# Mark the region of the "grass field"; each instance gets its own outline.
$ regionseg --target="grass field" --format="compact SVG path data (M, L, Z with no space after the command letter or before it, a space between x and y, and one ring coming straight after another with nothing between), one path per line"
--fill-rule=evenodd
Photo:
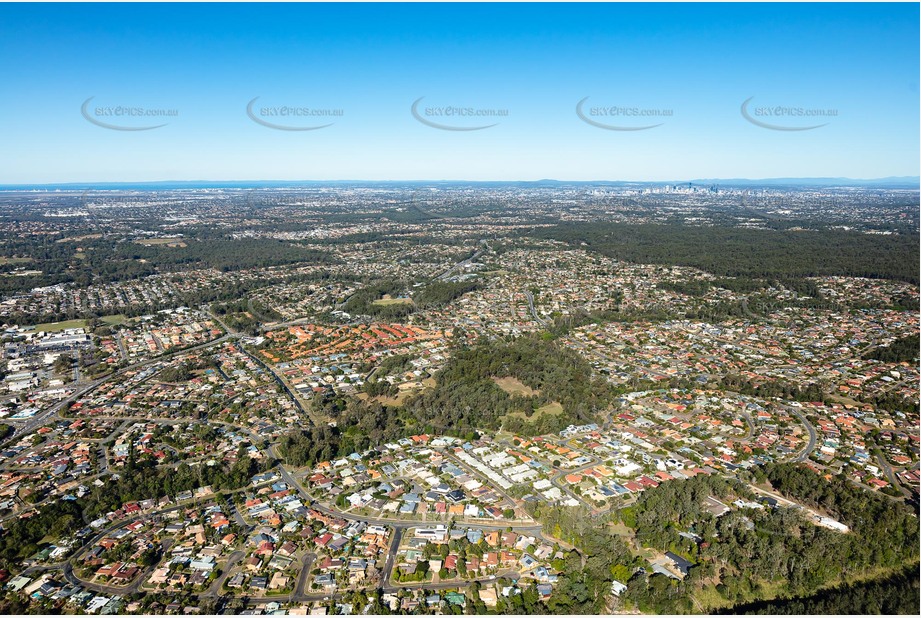
M509 395L519 395L527 397L538 395L539 391L532 389L514 377L508 377L498 378L494 377L493 380L496 385Z
M59 332L71 328L83 328L87 326L87 321L83 319L76 319L59 322L37 324L34 329L38 332ZM110 326L119 325L124 323L129 319L124 315L120 314L101 316L100 321Z
M38 324L34 327L37 332L59 332L71 328L81 328L85 327L87 323L86 320L80 319L66 321Z
M412 299L408 298L394 298L389 295L385 295L380 299L371 302L374 305L380 306L403 305L412 305L413 303Z
M32 261L30 258L18 258L6 257L0 256L0 266L12 264L21 264L28 263Z
M163 245L169 247L174 247L183 248L188 245L182 240L177 238L153 238L151 239L143 239L134 241L138 244L145 246L150 246Z

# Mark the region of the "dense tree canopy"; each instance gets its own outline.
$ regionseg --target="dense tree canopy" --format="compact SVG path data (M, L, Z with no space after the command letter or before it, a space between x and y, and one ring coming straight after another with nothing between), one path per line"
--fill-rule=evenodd
M889 345L881 347L876 347L865 354L863 358L877 360L887 363L895 363L916 361L919 357L919 346L921 346L921 337L917 334L913 334L898 339Z
M818 231L785 231L736 227L609 223L592 222L564 224L544 229L538 235L585 247L617 259L641 263L690 266L699 268L720 276L787 279L812 276L837 275L895 279L917 284L919 256L917 237L902 235L873 235L829 229Z
M473 346L457 349L437 376L437 386L420 394L407 403L407 409L414 415L442 431L451 427L503 429L528 435L558 431L570 424L594 421L597 412L610 403L614 392L606 381L593 377L590 365L577 354L555 343L536 336L524 336L510 343L482 340ZM494 378L514 378L537 393L530 396L506 393L495 383ZM559 414L534 414L535 409L553 402L561 403L563 411Z
M767 601L759 601L733 607L725 612L733 614L802 615L904 615L917 614L921 603L918 574L920 565L914 564L887 576L867 581L863 581L822 590L809 596Z

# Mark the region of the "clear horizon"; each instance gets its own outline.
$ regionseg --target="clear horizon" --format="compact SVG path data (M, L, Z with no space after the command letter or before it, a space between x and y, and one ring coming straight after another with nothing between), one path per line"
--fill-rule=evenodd
M3 74L6 96L0 99L0 185L180 182L338 182L308 178L347 179L339 182L530 182L555 178L565 182L669 182L698 179L848 178L870 180L919 175L919 8L918 4L800 4L352 5L122 5L0 5L0 54L8 60Z

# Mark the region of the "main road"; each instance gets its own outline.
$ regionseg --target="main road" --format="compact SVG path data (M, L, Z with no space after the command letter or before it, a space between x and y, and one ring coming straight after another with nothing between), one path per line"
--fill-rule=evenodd
M529 306L529 310L535 321L539 323L542 327L548 325L548 321L540 317L537 312L535 307L533 294L528 290L524 290L524 294L527 300Z
M129 372L139 371L177 355L191 352L217 345L229 340L239 338L240 334L230 333L216 339L194 346L168 352L145 361L128 366L100 378L75 391L69 396L16 426L16 430L4 444L4 446L37 429L64 408L105 383L120 377ZM17 423L17 421L8 419L9 423Z

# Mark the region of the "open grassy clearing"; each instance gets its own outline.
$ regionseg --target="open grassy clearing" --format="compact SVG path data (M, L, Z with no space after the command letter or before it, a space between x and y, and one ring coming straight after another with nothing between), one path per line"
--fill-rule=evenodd
M532 421L536 421L544 415L547 414L555 416L563 413L563 406L558 402L550 402L550 403L535 409L531 415L532 416L526 416L523 412L519 411L509 413L507 416L520 418Z
M93 240L98 239L103 237L103 234L99 233L94 234L88 234L79 236L67 237L59 239L54 242L58 243L73 242L77 242L85 240Z
M66 321L38 324L34 327L36 332L60 332L66 329L75 328L86 328L87 321L83 319L75 319Z
M405 305L412 305L413 303L412 299L403 297L394 298L388 294L377 300L372 301L372 305L382 306Z
M543 414L548 414L556 416L563 412L563 407L561 403L554 401L540 407L535 410L535 416L539 416Z
M188 246L182 239L174 238L153 238L151 239L146 239L136 240L135 243L145 246L155 246L159 245L161 246L183 248Z
M492 379L495 384L505 392L510 395L519 395L527 397L535 396L540 394L539 391L532 389L517 379L509 376L509 377L498 378L494 377Z

